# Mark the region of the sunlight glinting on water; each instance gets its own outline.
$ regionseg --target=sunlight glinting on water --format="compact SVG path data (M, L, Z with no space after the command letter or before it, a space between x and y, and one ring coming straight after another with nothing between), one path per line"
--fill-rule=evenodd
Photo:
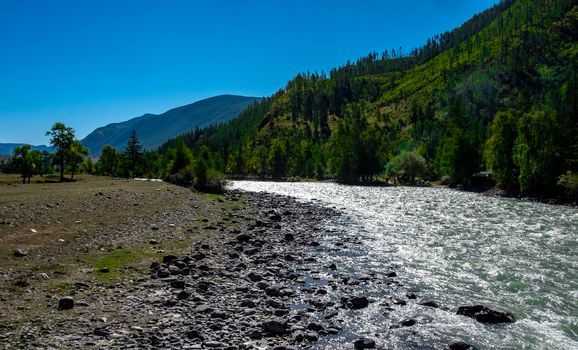
M302 201L314 200L323 205L335 208L343 214L322 224L326 231L320 239L321 249L315 253L320 261L318 271L325 277L361 276L373 273L380 275L394 269L405 289L382 285L370 285L352 289L352 293L363 294L375 300L367 309L346 311L340 315L346 329L338 335L324 339L317 344L317 348L345 348L351 346L351 340L363 335L375 338L378 344L390 349L439 349L452 340L460 339L483 349L578 349L578 211L573 208L489 197L442 188L427 188L391 187L385 188L346 186L329 183L284 183L237 181L230 184L230 188L251 191L263 191L290 196ZM479 303L512 312L518 318L515 324L485 325L465 317L454 315L458 306ZM419 300L434 300L447 308L429 308L410 302L405 306L384 310L380 303L408 290L415 293ZM390 328L401 320L413 317L418 322L414 327ZM335 249L334 243L359 239L360 243L343 250ZM333 262L338 265L337 273L328 271L323 266ZM340 295L328 294L328 298L339 299ZM324 283L322 278L309 283Z

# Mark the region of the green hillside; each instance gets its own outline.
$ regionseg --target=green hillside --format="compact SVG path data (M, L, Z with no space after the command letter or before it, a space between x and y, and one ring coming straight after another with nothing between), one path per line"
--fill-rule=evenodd
M508 190L539 194L548 194L575 187L578 168L578 128L576 67L578 63L578 8L574 0L518 0L502 2L473 18L455 30L432 37L420 48L406 54L394 50L374 53L326 73L300 74L274 95L254 105L228 124L192 132L163 146L158 156L165 168L185 146L194 150L190 159L201 157L212 167L235 176L332 178L345 182L370 182L379 177L409 183L438 179L454 185L470 185L473 174L488 170L499 186Z
M92 155L99 155L104 145L109 145L120 150L124 150L131 132L136 131L144 148L148 150L154 150L166 141L183 133L191 130L225 122L237 116L250 104L259 98L228 95L223 95L206 99L187 105L172 109L159 115L148 114L122 122L110 124L95 130L81 141L89 150Z

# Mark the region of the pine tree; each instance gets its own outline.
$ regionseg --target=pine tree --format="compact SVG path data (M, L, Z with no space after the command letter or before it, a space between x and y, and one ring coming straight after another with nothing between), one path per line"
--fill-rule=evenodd
M138 139L137 134L135 130L133 130L127 144L127 148L125 152L125 156L126 156L129 162L131 175L134 180L137 167L141 162L143 154L141 142Z

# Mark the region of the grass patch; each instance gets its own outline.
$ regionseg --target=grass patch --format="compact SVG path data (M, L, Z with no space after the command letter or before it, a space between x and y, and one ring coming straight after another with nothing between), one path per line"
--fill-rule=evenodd
M126 279L136 277L141 273L148 268L148 265L151 260L160 256L158 253L145 248L140 249L137 248L133 249L117 249L107 253L90 255L81 260L81 262L94 268L96 281L105 284L113 284ZM100 272L106 268L109 272Z

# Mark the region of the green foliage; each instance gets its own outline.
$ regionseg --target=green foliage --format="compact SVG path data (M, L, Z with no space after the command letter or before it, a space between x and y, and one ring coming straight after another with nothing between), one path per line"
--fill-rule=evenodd
M485 145L484 156L487 168L492 170L492 175L499 185L506 189L512 189L517 182L517 170L514 165L514 159L513 154L514 142L516 138L516 125L517 117L512 110L497 113L492 123L490 130L490 136L487 140Z
M100 170L100 175L108 175L114 178L117 174L118 169L121 160L118 153L116 149L106 144L101 151L101 155L97 163L97 166Z
M560 176L558 180L558 184L563 188L565 197L570 200L574 201L575 204L578 199L578 173L572 173L571 171L567 171L567 173Z
M78 171L81 165L84 161L88 154L88 150L79 140L74 140L70 146L69 150L66 154L66 162L69 171L71 175L71 181L74 180L74 176Z
M193 163L193 159L191 151L187 146L181 137L177 142L177 144L172 157L171 167L170 174L177 174L180 170L185 168Z
M67 127L64 123L58 122L52 126L51 130L46 132L46 136L50 136L50 143L55 150L56 151L55 155L60 169L60 182L64 181L64 176L65 164L67 157L70 157L71 150L74 142L75 142L75 132L71 127ZM73 156L72 157L73 161L74 160L78 159Z
M519 170L518 180L521 191L544 191L551 190L556 183L557 177L561 173L557 135L556 116L545 112L541 110L536 110L523 114L518 122L518 134L514 144L514 152L513 156L514 164Z
M23 146L15 148L13 152L12 162L12 166L16 172L21 173L23 185L27 180L30 184L30 178L35 174L36 166L40 163L41 159L41 153L35 150L31 150L31 145L23 145Z
M136 131L132 130L131 134L128 140L126 149L124 153L126 158L128 162L129 170L132 178L134 179L137 172L142 175L142 171L140 169L143 159L143 153L142 146L138 138Z
M426 161L419 153L408 151L410 152L404 152L391 160L386 167L386 176L394 178L395 182L407 185L414 185L418 183L422 183L427 174L427 166Z
M385 167L394 176L400 176L408 170L400 170L399 162L416 174L400 181L412 183L428 175L449 179L451 184L469 186L473 174L488 169L502 188L533 193L556 193L559 176L567 171L578 172L577 69L578 51L575 20L578 16L578 7L570 0L507 0L474 17L458 28L431 38L421 47L404 56L401 49L387 50L380 55L373 53L325 73L299 74L274 95L250 106L236 118L225 124L196 130L164 144L155 158L153 167L174 175L199 156L199 150L205 145L207 167L236 177L251 176L278 178L301 177L330 178L345 182L372 182ZM194 156L186 156L185 148L193 150ZM400 155L390 161L392 155Z

